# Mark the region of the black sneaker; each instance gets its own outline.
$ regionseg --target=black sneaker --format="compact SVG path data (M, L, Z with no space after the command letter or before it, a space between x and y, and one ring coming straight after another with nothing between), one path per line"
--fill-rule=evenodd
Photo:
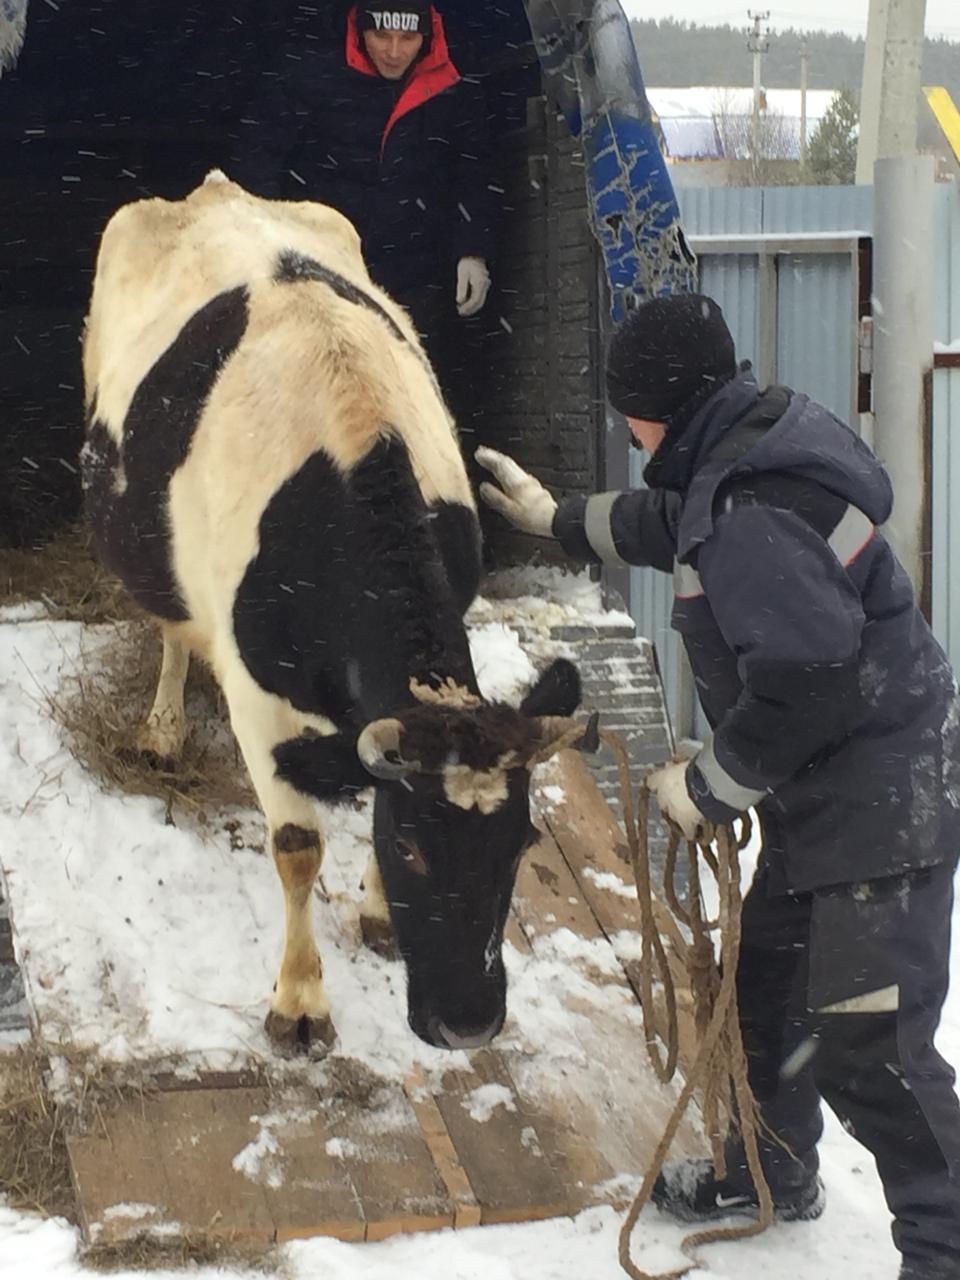
M661 1211L682 1222L704 1222L733 1215L756 1218L759 1211L759 1200L753 1187L745 1188L742 1183L735 1184L730 1178L721 1179L717 1177L712 1160L708 1158L687 1158L667 1163L655 1182L651 1198ZM824 1189L822 1181L815 1171L803 1175L797 1186L773 1189L776 1219L785 1222L812 1220L820 1217L824 1207Z

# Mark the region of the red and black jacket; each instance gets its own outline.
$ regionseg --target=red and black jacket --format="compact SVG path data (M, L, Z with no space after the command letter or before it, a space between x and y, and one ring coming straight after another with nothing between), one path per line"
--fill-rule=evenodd
M425 54L400 83L380 77L365 53L352 9L347 20L344 46L288 45L264 79L262 91L244 116L231 176L260 195L315 199L333 205L350 217L360 232L369 269L379 284L398 296L430 282L451 278L456 261L467 254L489 259L492 254L492 217L486 111L481 89L461 76L450 57L441 16L433 9L433 33Z

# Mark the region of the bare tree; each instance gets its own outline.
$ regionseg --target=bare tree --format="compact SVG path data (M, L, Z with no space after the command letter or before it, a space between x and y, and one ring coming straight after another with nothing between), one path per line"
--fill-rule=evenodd
M798 139L790 122L781 112L763 106L760 113L757 153L754 157L752 113L743 111L742 100L738 103L734 90L719 90L715 97L713 112L720 148L730 167L730 185L740 186L781 184L798 181Z

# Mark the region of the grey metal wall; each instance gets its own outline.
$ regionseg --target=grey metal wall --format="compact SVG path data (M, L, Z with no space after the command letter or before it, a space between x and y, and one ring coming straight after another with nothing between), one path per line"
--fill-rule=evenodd
M956 671L960 672L960 368L940 368L933 372L932 484L932 620L936 634L945 647ZM935 338L941 347L956 346L960 353L960 189L952 184L941 184L935 191L936 283Z
M853 292L857 284L848 256L835 253L778 254L779 301L775 375L780 382L805 390L847 420L851 414L851 385L856 335L851 325ZM775 188L679 189L685 233L691 238L708 237L799 235L810 238L857 232L868 237L872 231L872 189L863 187L785 187ZM701 251L701 287L722 304L741 356L758 364L762 343L757 302L759 262L757 254L711 254L708 246Z
M762 275L759 254L732 252L731 240L797 234L807 240L803 253L777 253L777 320L773 359L776 379L812 395L851 423L857 358L856 307L858 284L854 253L816 253L816 237L831 241L846 232L854 245L858 236L870 236L873 226L872 187L794 188L683 188L679 190L686 234L700 245L701 288L721 303L741 354L758 364L767 336L760 330ZM933 478L933 623L956 668L960 665L960 369L940 369L934 375ZM633 570L630 583L631 610L640 630L656 644L677 734L706 732L701 716L693 711L689 689L684 683L678 644L669 627L672 592L668 578L648 570ZM960 193L951 183L937 187L937 338L942 345L960 341ZM710 253L710 238L726 241L724 253ZM642 463L639 459L631 467L632 478L638 482Z
M857 359L856 307L858 282L855 259L840 254L783 255L779 266L778 380L805 391L848 421L854 418L855 399L852 395ZM798 187L774 189L764 193L764 230L811 234L857 231L868 237L872 231L872 189L863 187Z

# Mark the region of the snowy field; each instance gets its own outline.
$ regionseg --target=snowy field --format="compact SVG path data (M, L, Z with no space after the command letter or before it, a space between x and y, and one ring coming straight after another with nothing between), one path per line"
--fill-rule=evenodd
M164 824L164 806L154 799L107 794L74 759L47 706L96 655L105 633L70 623L49 623L27 609L0 611L0 856L30 998L45 1040L93 1050L119 1068L147 1062L181 1069L236 1067L267 1058L262 1021L280 950L281 897L271 862L262 852L256 814L234 813L232 831L219 821L204 830ZM280 1253L281 1274L295 1280L609 1280L622 1275L617 1262L618 1214L597 1208L573 1220L417 1236L362 1246L319 1240L288 1245ZM542 1055L583 1076L583 1085L642 1102L650 1087L637 1011L613 987L591 986L584 976L582 945L555 933L527 959L507 948L510 1014L502 1044ZM323 875L329 902L317 907L317 925L338 1039L337 1051L399 1080L417 1066L428 1074L452 1065L455 1057L423 1046L406 1028L402 968L361 950L357 936L358 884L368 848L369 814L363 808L343 813L331 827ZM878 1181L867 1155L832 1121L821 1149L829 1206L820 1222L775 1228L759 1239L705 1250L709 1269L690 1273L701 1280L895 1280L897 1265ZM78 1235L70 1225L15 1213L0 1204L0 1278L6 1280L71 1280L94 1275L78 1263ZM517 605L480 600L472 616L472 643L484 692L514 700L533 677L533 667L509 625ZM636 1260L651 1271L683 1265L676 1246L684 1233L648 1209L635 1233ZM545 623L588 616L599 608L595 590L585 585L562 603L527 604ZM605 1061L603 1028L611 1020L636 1026L637 1063ZM954 984L939 1046L954 1061L960 1060L960 1001L955 948ZM220 1268L190 1272L206 1280L233 1274ZM580 998L576 1014L564 1004L572 985Z

